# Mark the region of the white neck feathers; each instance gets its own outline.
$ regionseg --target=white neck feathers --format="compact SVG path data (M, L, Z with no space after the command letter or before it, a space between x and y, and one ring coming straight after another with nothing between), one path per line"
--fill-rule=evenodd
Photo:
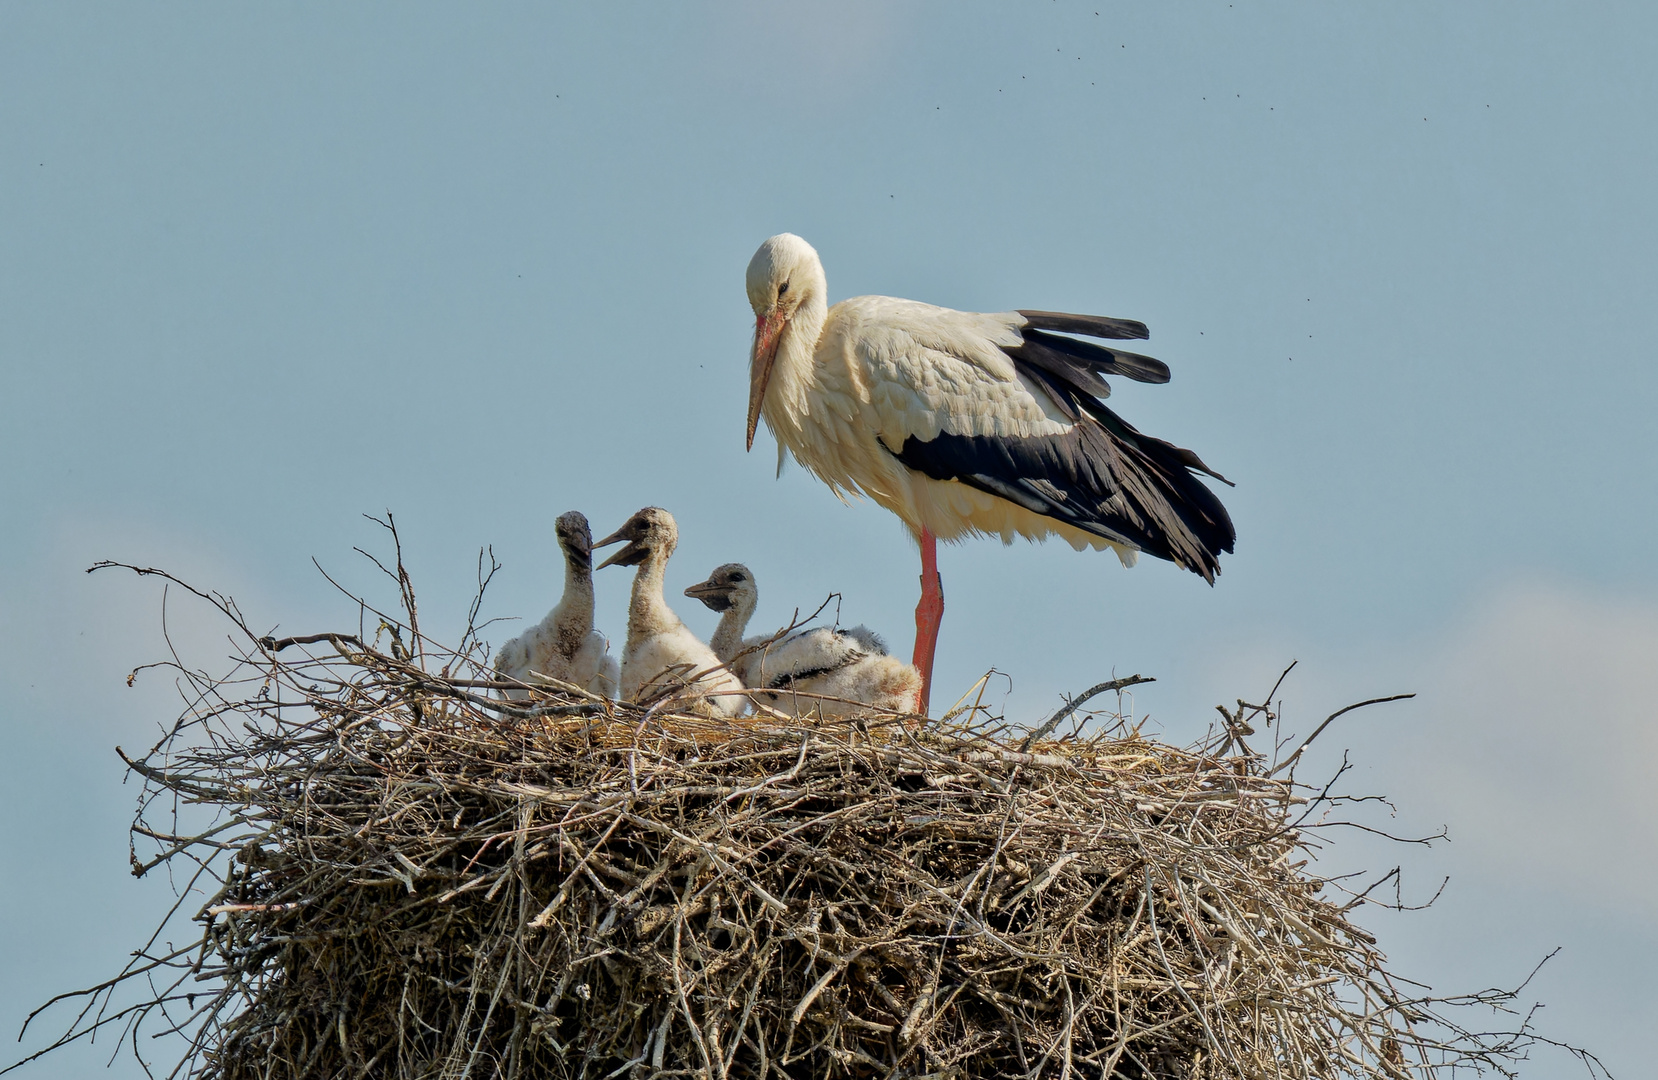
M730 662L742 648L744 633L755 609L756 598L745 593L739 593L733 597L731 605L722 615L717 628L709 643L715 654L723 662Z
M582 646L593 627L594 607L594 591L590 564L578 566L575 561L567 557L563 596L553 611L552 618L558 651L566 657L573 657Z
M633 583L629 609L628 632L630 642L644 640L673 630L683 625L667 603L663 591L666 563L671 552L653 547L639 566Z

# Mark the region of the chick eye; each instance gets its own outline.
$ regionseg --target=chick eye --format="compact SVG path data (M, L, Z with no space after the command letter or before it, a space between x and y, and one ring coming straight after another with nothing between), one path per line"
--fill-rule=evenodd
M785 281L779 286L778 293L779 296L786 294L789 288L789 282Z
M744 575L740 573L735 573L730 576L730 581L734 583L745 581Z

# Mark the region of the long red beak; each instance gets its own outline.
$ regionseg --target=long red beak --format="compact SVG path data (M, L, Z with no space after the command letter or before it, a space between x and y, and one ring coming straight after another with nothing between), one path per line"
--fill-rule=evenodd
M775 360L781 332L788 319L779 312L775 311L769 315L757 316L754 347L751 357L751 383L746 434L746 449L751 450L760 417L763 402Z

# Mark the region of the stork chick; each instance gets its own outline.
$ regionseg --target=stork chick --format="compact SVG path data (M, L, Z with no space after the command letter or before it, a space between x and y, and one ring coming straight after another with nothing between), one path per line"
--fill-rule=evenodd
M503 677L533 684L545 677L576 685L610 699L617 694L618 662L608 654L608 639L593 626L594 600L591 533L588 521L581 512L571 511L559 516L554 530L565 561L565 584L562 599L540 622L503 645L494 659L494 670ZM510 700L526 700L530 691L514 687L505 692Z
M677 526L671 514L658 507L646 507L635 514L619 530L596 545L601 547L627 540L627 545L599 566L637 566L629 608L627 638L620 666L620 695L623 700L636 700L642 695L682 684L704 695L708 710L718 716L735 717L748 704L741 680L729 670L711 648L687 629L665 601L663 587L666 565L677 544Z
M916 710L921 678L918 669L889 655L880 637L862 625L845 631L822 627L785 634L742 636L757 606L758 592L753 573L743 564L731 563L717 568L706 581L687 588L684 593L723 615L710 645L750 689L776 691L762 696L767 704L793 714L816 713L828 718L856 714L865 705L902 713Z

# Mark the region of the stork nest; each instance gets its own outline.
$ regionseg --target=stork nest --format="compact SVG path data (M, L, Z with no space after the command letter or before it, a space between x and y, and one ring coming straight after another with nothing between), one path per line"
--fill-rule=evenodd
M618 705L571 688L537 688L529 701L506 702L479 646L440 652L407 619L382 621L378 635L327 634L275 641L252 634L228 599L207 593L246 637L239 669L223 680L186 672L196 701L157 748L128 762L145 787L134 840L158 846L133 872L182 872L181 897L209 895L194 914L195 940L141 950L120 977L77 996L86 1008L57 1045L115 1024L177 1032L188 1043L171 1074L230 1080L306 1078L929 1077L1313 1078L1433 1076L1452 1066L1502 1071L1533 1040L1528 1021L1504 1035L1473 1034L1446 1017L1445 1003L1391 977L1373 938L1349 921L1354 898L1305 870L1317 796L1242 747L1243 712L1211 745L1183 750L1121 730L1033 742L973 708L936 723L888 713L820 723L767 716L725 723L694 717L684 697ZM1456 1000L1502 1007L1513 995L1493 991Z

